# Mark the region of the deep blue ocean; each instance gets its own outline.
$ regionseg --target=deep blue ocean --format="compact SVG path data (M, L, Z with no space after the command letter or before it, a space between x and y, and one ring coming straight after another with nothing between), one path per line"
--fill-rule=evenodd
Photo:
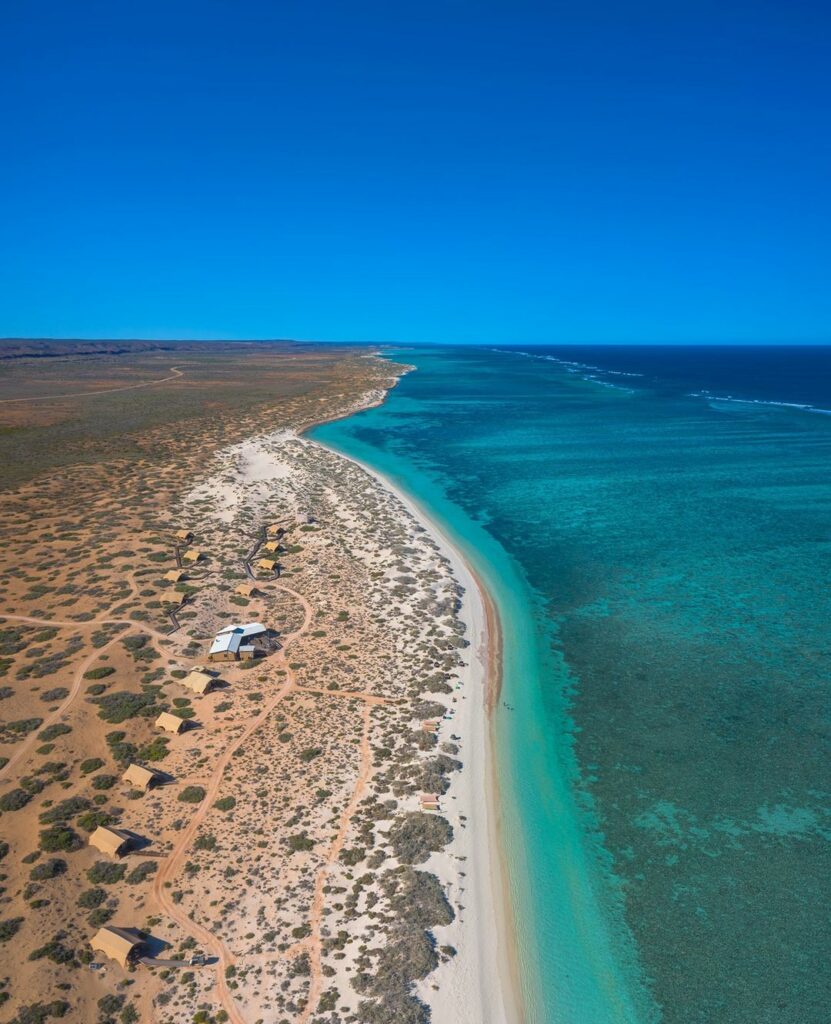
M831 1005L831 633L831 348L515 347L395 349L387 356L415 366L380 407L314 430L311 436L379 468L442 522L475 564L496 599L505 634L503 699L494 724L505 844L527 1020L549 1024L827 1024Z

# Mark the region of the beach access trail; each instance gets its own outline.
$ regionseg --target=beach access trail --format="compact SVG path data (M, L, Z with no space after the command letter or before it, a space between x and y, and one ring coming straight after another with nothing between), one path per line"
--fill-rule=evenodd
M358 691L334 692L300 686L285 654L292 643L307 633L314 620L314 608L302 594L282 584L275 583L273 588L289 595L302 605L304 616L301 626L284 638L275 658L286 674L286 680L260 713L249 721L241 733L224 751L205 786L205 795L168 856L160 864L154 879L152 893L162 911L215 956L217 999L233 1024L247 1024L239 1009L227 984L226 969L235 964L237 960L220 938L208 929L196 923L180 905L174 902L168 883L175 877L200 825L218 796L225 771L236 752L268 718L284 698L294 691L363 702L360 766L350 799L340 818L338 831L316 876L315 892L309 920L310 934L284 951L270 955L270 959L291 959L307 951L310 959L310 983L308 999L298 1021L304 1024L315 1010L322 988L321 953L322 943L321 928L328 872L336 862L371 773L370 718L372 706L397 703L397 701Z
M275 588L295 598L303 607L304 617L300 628L285 637L282 645L275 657L287 674L286 681L266 704L258 715L252 718L237 738L227 747L215 766L206 786L205 795L168 856L160 864L153 883L153 896L164 913L216 956L216 988L217 998L232 1024L246 1024L227 985L226 969L234 964L235 959L221 940L208 929L195 923L185 910L173 901L172 890L165 886L176 874L206 814L217 797L225 771L236 751L264 722L288 693L296 687L295 673L286 661L286 650L293 641L307 632L313 620L313 608L302 595L286 586L277 584Z

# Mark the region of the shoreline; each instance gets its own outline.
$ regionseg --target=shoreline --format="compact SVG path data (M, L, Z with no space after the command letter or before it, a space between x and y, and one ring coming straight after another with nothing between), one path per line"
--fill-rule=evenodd
M467 627L472 655L465 680L474 698L460 709L460 719L467 714L473 764L460 786L467 820L477 822L477 808L484 810L484 822L472 834L488 838L485 844L473 842L472 862L486 854L487 863L477 863L474 875L474 910L472 923L466 927L468 941L473 944L473 964L462 962L465 953L460 951L454 965L455 978L446 979L457 998L431 1000L428 991L419 993L431 1007L436 1024L459 1024L467 1019L472 1024L519 1024L523 1021L517 955L507 877L506 851L501 836L501 819L493 721L493 711L498 701L502 679L502 631L495 603L484 583L443 528L423 507L395 486L384 474L359 459L307 436L311 426L298 431L297 437L358 465L398 501L432 537L464 591L459 614ZM387 392L371 405L383 403ZM371 407L362 405L353 412Z

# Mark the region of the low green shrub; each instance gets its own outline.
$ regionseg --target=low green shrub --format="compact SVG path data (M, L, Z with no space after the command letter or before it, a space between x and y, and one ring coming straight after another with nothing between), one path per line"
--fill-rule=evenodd
M182 790L178 796L178 801L194 804L199 803L205 798L206 792L203 787L196 785L189 785Z
M99 666L84 673L83 678L90 680L97 680L105 678L115 673L115 669L111 666Z
M115 884L123 879L126 871L126 865L119 863L104 861L97 861L86 873L87 880L93 885L110 885Z
M71 828L61 825L57 825L40 832L39 847L45 852L72 852L83 846L80 838Z
M51 879L65 873L67 869L67 865L66 861L60 858L49 858L36 864L31 870L29 874L30 879L34 881L39 881Z

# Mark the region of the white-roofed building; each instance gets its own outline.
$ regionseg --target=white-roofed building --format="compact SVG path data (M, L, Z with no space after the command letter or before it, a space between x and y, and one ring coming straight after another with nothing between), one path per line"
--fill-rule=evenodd
M228 633L239 633L241 637L245 639L264 634L267 630L262 624L255 622L242 625L234 625L226 627L217 633L217 637L221 636Z
M248 659L255 657L257 653L250 644L243 645L243 641L265 634L267 630L261 623L249 623L241 625L237 624L225 628L217 633L208 653L208 659L213 662L237 660L241 657Z
M239 656L239 649L243 638L241 634L234 632L225 632L216 636L212 644L208 653L208 659L211 661L221 661L236 660Z

